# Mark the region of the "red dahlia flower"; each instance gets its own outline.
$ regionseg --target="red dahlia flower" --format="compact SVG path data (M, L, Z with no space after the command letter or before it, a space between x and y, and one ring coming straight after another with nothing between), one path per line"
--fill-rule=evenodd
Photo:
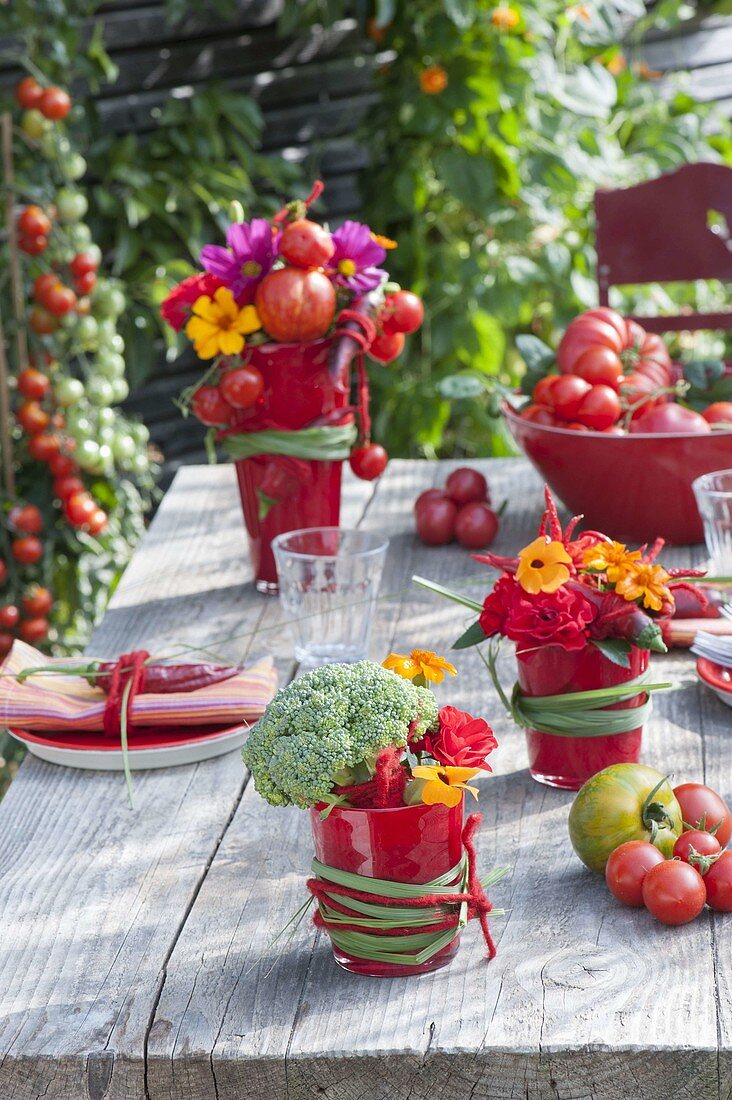
M189 318L192 306L203 294L213 298L216 290L225 284L215 276L208 273L204 273L187 277L178 286L174 287L162 302L160 308L161 317L176 331L180 331Z
M519 651L550 645L558 645L567 651L580 650L588 644L589 628L597 614L597 608L580 592L565 586L552 593L540 593L533 595L526 593L517 594L510 612L506 620L504 632L506 636L517 643Z
M497 742L491 729L483 718L476 718L451 706L445 706L439 712L439 728L438 733L427 735L427 747L430 754L438 763L448 766L476 768L488 771L492 770L485 761L487 756L497 747Z

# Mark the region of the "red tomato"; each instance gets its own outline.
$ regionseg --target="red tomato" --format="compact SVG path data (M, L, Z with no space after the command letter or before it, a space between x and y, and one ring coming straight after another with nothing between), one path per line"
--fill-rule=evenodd
M83 276L97 271L99 263L94 253L86 251L81 251L74 256L69 264L69 268L74 278L79 278Z
M89 493L83 491L72 494L65 499L64 504L64 513L69 523L75 526L85 526L97 510L98 506Z
M63 285L59 282L54 286L49 288L45 296L45 300L44 304L46 309L55 316L62 316L68 313L74 309L77 303L76 295L72 289Z
M486 478L478 471L468 467L461 467L452 471L447 478L445 486L445 494L457 504L461 505L473 502L490 502L490 498Z
M336 298L333 284L323 272L293 267L285 267L268 273L257 288L255 304L264 329L277 342L307 342L323 337L332 324L336 307Z
M583 400L592 388L589 383L575 375L566 374L558 378L553 387L552 394L555 414L561 419L567 421L575 421Z
M622 844L611 853L605 868L605 875L607 886L614 897L625 905L639 908L643 906L642 886L649 869L664 861L664 856L654 845L645 841L633 840Z
M61 88L55 86L51 86L43 91L38 106L42 114L48 119L56 121L65 118L69 113L71 106L71 100L67 93Z
M424 308L421 298L412 292L404 290L400 290L386 296L384 304L380 317L380 323L385 333L395 333L410 334L414 332L421 326L424 316Z
M688 830L683 832L676 842L673 849L673 855L696 868L704 876L721 851L721 847L717 839L711 834L701 830Z
M589 348L580 354L575 363L573 372L591 384L604 384L616 390L619 388L622 372L622 363L617 354L608 347L599 346Z
M699 413L680 405L673 403L666 403L653 407L630 421L630 433L671 434L680 434L684 433L701 434L712 432L709 424Z
M7 566L5 560L0 558L0 585L4 584L7 578Z
M54 478L63 478L76 473L78 468L76 463L71 456L59 453L52 456L48 463L50 472Z
M30 616L43 616L47 615L53 605L53 598L51 592L46 588L37 584L31 586L25 593L22 598L22 606L25 613Z
M36 277L33 284L33 295L35 300L41 305L46 307L46 297L50 290L60 284L57 275L51 272L47 272Z
M606 384L595 384L581 401L577 414L579 423L596 430L602 431L611 426L620 418L622 410L619 397L615 390Z
M57 436L46 433L41 433L31 437L28 442L28 450L31 457L37 461L47 463L54 454L58 453L60 447L60 443Z
M704 877L708 905L715 910L725 912L732 912L732 851L723 851L718 860L714 862Z
M37 535L42 531L44 524L42 513L39 508L31 504L27 504L23 506L17 505L11 509L8 518L10 526L15 530L28 534Z
M670 359L667 349L658 335L647 333L637 322L627 321L617 312L606 307L601 307L584 312L570 323L557 350L557 361L561 373L578 375L593 383L604 383L617 390L619 382L625 387L630 395L643 396L645 389L635 390L635 379L645 378L653 391L669 386L671 380ZM624 378L620 377L626 369L630 373Z
M663 924L675 926L687 923L696 918L702 910L706 901L706 892L703 878L695 869L682 861L673 859L665 860L649 870L643 882L642 891L643 902L652 915Z
M74 284L77 294L82 295L86 295L90 293L96 284L97 278L96 273L92 271L74 278Z
M43 88L32 76L27 76L18 83L15 88L15 97L20 106L26 110L30 110L38 107L43 93Z
M90 518L87 525L89 532L93 535L99 534L107 527L109 518L106 512L102 509L96 509Z
M11 649L15 639L12 633L4 632L0 634L0 656L5 656Z
M56 317L43 307L39 306L34 306L29 313L29 324L33 332L39 335L48 335L54 332L58 327L58 321Z
M535 404L548 406L550 409L553 405L552 388L558 376L554 375L549 375L540 379L535 386L532 393L532 400Z
M377 479L384 471L388 463L388 454L384 447L378 444L371 443L367 445L355 448L351 452L349 460L352 471L360 479L370 481Z
M441 500L446 498L444 491L437 488L430 488L430 489L423 491L417 498L414 505L414 511L418 509L425 503L432 500Z
M557 425L564 429L579 432L588 432L591 430L585 424L578 421L571 421L569 422L561 422Z
M44 431L49 426L50 420L49 414L45 412L37 401L27 401L22 404L16 412L16 420L27 434L31 435L35 435Z
M498 532L499 526L498 518L487 503L475 501L462 505L455 522L455 534L459 543L463 546L470 549L478 549L488 547L494 540Z
M13 605L7 605L0 608L0 625L5 630L11 630L15 628L19 622L20 616L18 608Z
M18 218L18 227L21 234L30 238L45 236L49 234L52 224L50 219L40 206L34 205L29 205L23 209Z
M26 536L14 540L11 545L11 551L15 560L22 564L33 564L39 561L43 553L43 547L41 542L36 536Z
M625 436L626 434L625 430L618 424L614 424L608 428L604 429L602 434L610 435L614 435Z
M547 406L532 403L522 409L520 415L522 418L531 422L547 426L557 426L558 422L551 409Z
M712 789L700 783L684 783L673 790L681 809L682 819L686 827L694 829L701 829L714 835L722 848L726 847L732 837L732 816L724 800Z
M232 412L232 408L225 400L218 387L212 386L205 386L198 389L193 396L191 402L192 413L205 425L210 426L217 426L229 424Z
M457 516L457 505L446 496L441 499L425 500L415 512L417 533L424 543L433 546L445 545L453 541L455 534L455 527Z
M21 235L18 242L19 249L26 254L35 256L43 253L48 245L47 237L43 235L32 237Z
M58 499L63 501L72 495L77 493L84 492L85 487L83 482L79 477L73 476L65 476L54 480L53 487L54 496Z
M391 362L401 354L405 343L405 337L402 333L385 331L375 336L368 349L368 354L375 360L385 364Z
M19 628L19 633L23 640L30 644L36 643L44 640L48 636L49 625L46 617L34 617L22 621Z
M19 393L27 399L35 400L39 400L43 399L49 390L51 383L47 376L35 368L31 367L27 367L22 370L18 376L17 384Z
M308 219L297 219L286 226L280 239L280 254L289 263L301 268L316 268L324 266L331 258L334 252L334 245L331 235L319 224Z
M732 428L732 401L720 401L710 404L701 414L707 422L711 424L723 424Z
M225 400L233 407L239 409L245 409L254 405L264 390L264 379L258 368L251 366L243 366L227 372L221 378L219 385L220 390Z

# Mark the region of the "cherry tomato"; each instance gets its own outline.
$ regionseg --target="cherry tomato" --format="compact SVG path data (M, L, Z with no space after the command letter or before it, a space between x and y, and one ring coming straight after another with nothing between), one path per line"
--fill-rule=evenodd
M74 278L79 278L85 275L97 272L99 265L99 261L95 253L91 251L83 251L76 254L69 264L69 268Z
M683 832L676 842L673 849L673 855L696 868L704 876L722 850L718 840L711 834L701 830L688 830Z
M380 319L381 324L384 332L391 334L397 333L410 334L414 332L421 326L424 316L424 308L421 298L412 292L404 290L400 290L386 296Z
M552 410L548 406L532 403L523 408L520 414L521 418L537 424L548 426L557 426L558 422Z
M19 622L20 616L18 608L14 605L7 605L0 608L0 625L5 630L11 630L15 628Z
M226 402L231 406L238 409L244 409L252 407L263 392L264 386L264 380L262 374L255 366L243 366L225 373L220 380L219 388Z
M14 635L8 632L0 633L0 656L5 656L10 651L15 640Z
M52 456L48 463L50 472L54 478L62 478L76 473L78 468L74 459L69 455L59 453Z
M29 324L32 330L39 335L48 335L56 331L58 327L58 321L56 317L43 307L39 306L34 306L29 313Z
M32 458L40 462L48 462L53 454L59 453L60 443L57 436L47 433L41 433L31 437L28 442L28 451Z
M550 375L539 379L532 392L532 402L539 405L544 405L550 408L553 406L552 390L558 376L554 375Z
M64 501L69 497L75 494L84 492L85 488L83 481L78 476L66 476L54 480L53 487L54 496L58 499Z
M59 282L48 290L45 296L45 308L51 313L56 316L62 316L68 313L74 309L77 303L76 295L72 289L63 285Z
M458 542L463 546L470 549L477 549L487 547L493 542L498 532L499 526L498 518L486 502L473 501L463 506L458 513L455 523L455 532Z
M556 416L565 421L576 421L579 409L584 399L592 388L589 383L575 375L567 374L557 378L552 389L553 406Z
M697 412L675 403L665 403L641 410L640 414L632 419L630 425L630 433L672 434L685 433L703 434L711 432L711 428L708 422Z
M27 76L18 83L15 88L15 96L18 103L21 107L27 110L37 108L40 102L43 92L43 88L32 76Z
M461 467L452 471L447 478L445 486L445 494L458 505L474 502L491 502L486 479L479 471L468 467Z
M98 508L91 516L87 524L89 532L93 535L99 534L108 526L108 515L104 510Z
M20 373L17 380L18 390L21 395L28 399L37 400L42 400L50 389L51 383L47 376L40 371L33 367L26 367Z
M47 637L49 629L49 625L46 617L33 617L22 621L19 628L19 632L22 639L30 644L36 643L42 641Z
M607 886L615 898L625 905L638 908L643 907L642 889L644 880L649 870L656 865L664 862L664 856L654 845L646 841L634 840L623 843L611 853L605 868L605 875Z
M707 422L711 424L724 424L732 429L732 401L721 401L710 404L701 414Z
M564 429L579 432L587 432L591 430L587 425L578 421L571 421L569 422L561 422L557 425Z
M57 275L51 272L47 272L36 277L33 284L33 297L42 306L46 307L46 296L50 290L59 284L59 280Z
M375 336L368 349L368 354L375 360L385 364L391 362L399 356L404 348L405 338L402 333L392 333L384 332Z
M424 501L416 511L415 515L417 532L422 541L428 545L435 546L445 545L453 541L455 534L455 526L458 512L456 504L447 497Z
M425 503L431 500L445 499L446 495L443 490L436 488L430 488L430 489L423 491L417 498L414 505L415 512Z
M27 434L34 435L45 431L50 423L50 418L49 414L45 412L37 401L27 401L22 404L16 412L16 420Z
M46 249L48 245L47 237L43 235L32 237L21 235L18 242L19 249L26 254L35 256L43 253Z
M607 385L614 390L618 390L622 376L622 363L617 354L608 347L599 345L588 348L580 354L574 364L573 373L582 378L592 385L601 384Z
M78 295L88 295L96 285L97 277L95 272L89 272L85 274L74 278L74 287Z
M732 912L732 851L724 850L718 860L714 862L704 877L708 905L715 910L725 912Z
M710 788L700 783L687 783L674 788L674 793L680 806L685 827L711 832L716 838L722 848L726 847L732 836L732 816L722 797Z
M388 454L384 447L379 444L373 443L355 448L351 451L349 462L353 473L362 480L371 481L377 479L384 471L388 463Z
M198 389L193 396L191 403L191 408L194 415L206 426L216 426L228 424L231 418L232 408L224 398L217 386L203 386Z
M38 106L39 109L46 119L56 121L65 118L69 113L71 106L71 100L67 93L62 89L56 86L51 86L43 91Z
M324 266L333 255L335 247L330 233L317 223L308 219L299 219L287 225L283 231L280 240L280 254L289 263L302 268L316 268Z
M704 881L701 876L694 868L678 859L665 860L649 870L643 882L642 889L643 902L652 915L663 924L675 926L687 923L696 918L702 910L706 901L706 891Z
M44 524L42 513L39 508L31 504L27 504L23 506L18 505L11 508L8 517L10 526L15 530L28 534L37 535L42 531Z
M37 584L31 586L24 594L22 598L22 608L27 615L32 617L37 616L43 616L47 615L53 605L53 598L51 592L46 588Z
M36 536L26 536L14 540L11 545L11 551L15 560L22 564L33 564L39 561L43 553L43 547L41 542Z
M606 384L595 384L581 401L577 414L577 420L587 427L601 431L613 425L620 418L622 410L619 397L616 391Z
M74 526L82 526L86 525L97 510L98 506L89 493L82 491L70 495L64 501L64 513L68 521Z
M18 220L18 227L21 234L31 238L45 236L49 234L52 224L50 219L40 206L34 205L29 205L24 208L20 214Z

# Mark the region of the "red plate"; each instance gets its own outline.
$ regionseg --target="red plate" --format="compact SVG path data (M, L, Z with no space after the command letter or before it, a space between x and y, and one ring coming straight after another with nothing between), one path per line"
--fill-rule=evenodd
M732 671L706 658L699 657L696 666L698 677L717 694L720 699L728 705L732 707Z

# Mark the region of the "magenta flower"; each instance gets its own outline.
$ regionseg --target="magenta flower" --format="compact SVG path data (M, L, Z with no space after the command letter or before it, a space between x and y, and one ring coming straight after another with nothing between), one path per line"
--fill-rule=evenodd
M334 283L350 290L358 297L374 289L387 277L387 273L376 265L382 263L387 255L385 249L374 240L369 228L364 224L348 220L331 235L336 249L328 267L333 271L332 278Z
M234 223L227 230L226 238L228 247L211 244L202 249L200 259L205 270L219 278L232 292L239 305L248 304L253 301L257 285L271 269L277 254L277 237L273 234L271 224L266 219L254 219L247 223Z

